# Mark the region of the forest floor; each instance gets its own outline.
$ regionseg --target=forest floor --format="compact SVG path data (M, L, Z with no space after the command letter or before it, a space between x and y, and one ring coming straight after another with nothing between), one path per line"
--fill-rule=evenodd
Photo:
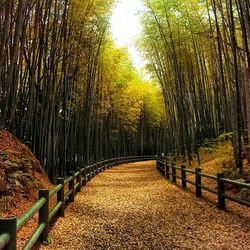
M221 249L250 249L250 209L227 201L227 211L220 211L216 206L216 196L206 196L197 199L191 189L182 190L179 185L174 185L164 179L156 170L154 161L145 162L126 164L107 170L90 181L75 198L75 202L68 205L65 212L65 217L57 220L52 227L50 233L50 244L37 246L37 249L45 250L56 249L88 250L115 249Z
M39 249L182 249L249 249L250 231L250 209L227 201L227 211L221 211L216 208L216 197L205 192L203 197L199 199L195 198L192 187L182 191L178 182L177 186L169 183L157 173L153 162L147 162L124 165L108 170L96 177L83 188L81 193L76 196L76 202L68 205L65 214L65 218L59 218L52 228L50 236L50 245L35 246ZM37 198L38 189L44 188L52 190L53 186L49 181L40 163L28 148L14 136L5 130L0 130L0 217L21 216L33 205ZM204 171L212 174L234 165L232 158L232 148L230 142L224 142L209 148L202 147L200 151L201 167ZM22 247L37 226L37 214L27 224L18 234L18 250ZM190 168L198 167L195 157ZM217 183L208 183L214 188ZM240 194L239 190L233 190L234 194L238 192ZM50 205L52 207L55 201L53 200Z
M209 172L207 173L215 174L218 172L227 172L227 174L232 174L232 176L227 176L231 179L235 179L240 178L239 174L237 169L235 169L235 164L233 154L233 150L231 141L224 141L216 143L212 143L208 146L204 146L200 147L199 151L200 161L200 166L204 172ZM188 161L181 162L183 161L178 159L177 163L178 165L185 164L187 168L194 168L199 166L198 161L196 156L194 155L190 165ZM250 169L245 159L244 162L244 168L245 176L249 175L250 177Z
M0 129L0 217L20 216L26 210L36 201L39 189L52 189L53 187L48 178L42 166L28 147L12 134L5 130Z
M50 182L42 166L28 147L12 134L5 130L0 129L0 218L20 217L32 207L38 198L38 189L53 189L53 186ZM22 247L37 226L37 213L18 234L18 250Z

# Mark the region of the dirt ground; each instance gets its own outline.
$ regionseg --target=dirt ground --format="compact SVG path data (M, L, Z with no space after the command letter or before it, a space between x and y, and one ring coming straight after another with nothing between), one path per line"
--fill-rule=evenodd
M65 249L70 250L77 249L81 250L86 249L144 249L238 249L250 249L250 209L228 202L228 211L222 211L217 208L213 199L201 198L197 199L191 190L182 190L179 185L174 185L166 181L156 170L154 161L126 164L108 170L100 174L89 182L75 198L75 202L68 205L65 212L65 217L57 220L50 231L50 244L37 246L38 249Z

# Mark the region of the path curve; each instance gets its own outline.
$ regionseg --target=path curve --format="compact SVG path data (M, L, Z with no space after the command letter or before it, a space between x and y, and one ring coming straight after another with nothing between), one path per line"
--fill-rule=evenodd
M75 198L75 202L68 205L64 218L59 218L50 231L50 245L42 245L38 249L62 249L73 250L132 249L236 249L250 249L250 224L247 216L243 218L233 213L218 210L215 205L201 198L197 200L191 191L184 191L179 187L168 183L156 170L154 161L137 163L124 164L105 171L90 181Z

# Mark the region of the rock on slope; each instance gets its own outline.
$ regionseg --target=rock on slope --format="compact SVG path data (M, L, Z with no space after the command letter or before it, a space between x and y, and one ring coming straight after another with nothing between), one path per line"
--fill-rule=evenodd
M37 190L44 188L51 189L52 185L49 181L47 176L42 167L40 163L35 157L32 153L27 146L22 143L12 134L5 130L0 130L0 216L8 216L17 215L17 213L22 213L25 208L28 204L33 202L37 197ZM15 210L18 211L16 214Z

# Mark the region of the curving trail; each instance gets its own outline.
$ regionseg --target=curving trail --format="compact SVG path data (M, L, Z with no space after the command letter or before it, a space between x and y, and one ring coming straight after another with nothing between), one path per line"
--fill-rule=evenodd
M155 161L126 164L107 170L90 181L75 198L75 202L68 205L64 218L59 218L50 231L51 244L37 247L41 249L63 249L68 250L115 249L119 250L128 249L219 249L250 249L250 211L239 214L242 210L228 211L219 211L213 203L202 198L196 199L194 194L188 190L184 191L180 187L168 183L155 169Z

